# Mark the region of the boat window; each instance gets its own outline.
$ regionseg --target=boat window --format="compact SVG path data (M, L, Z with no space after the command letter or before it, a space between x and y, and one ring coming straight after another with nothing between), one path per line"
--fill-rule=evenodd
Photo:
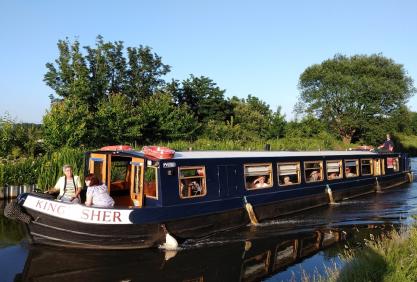
M205 196L207 192L206 189L206 181L205 166L196 166L194 167L179 167L179 193L181 198L189 198Z
M345 160L345 177L348 178L353 177L357 177L358 175L359 170L358 169L358 161L357 159L355 160Z
M327 174L327 179L330 180L334 180L342 178L343 174L342 173L342 161L340 160L331 160L333 161L328 161L326 162Z
M399 171L399 159L397 158L387 158L387 168L391 169L395 172Z
M241 276L241 281L255 281L260 279L261 277L265 277L268 273L268 271L270 263L271 252L269 250L265 252L245 260L242 265Z
M95 161L94 164L93 172L95 176L97 176L99 180L103 179L102 172L103 168L102 170L103 162L99 162Z
M257 189L268 188L272 187L273 183L272 178L272 164L271 163L267 164L250 164L244 165L244 169L245 185L246 189Z
M305 163L304 161L304 166L305 178L306 182L313 182L322 181L323 179L323 162L321 161L306 161Z
M300 183L300 163L298 162L292 162L290 163L278 163L277 165L278 169L278 173L279 185L282 186L291 185Z
M280 244L276 247L275 254L275 258L273 268L276 271L285 267L292 263L296 260L297 254L297 249L298 243L297 245L298 240L291 240Z
M361 175L372 175L373 173L373 163L372 159L362 159L361 162Z
M144 193L147 197L156 198L157 198L157 168L152 166L147 166L144 173Z

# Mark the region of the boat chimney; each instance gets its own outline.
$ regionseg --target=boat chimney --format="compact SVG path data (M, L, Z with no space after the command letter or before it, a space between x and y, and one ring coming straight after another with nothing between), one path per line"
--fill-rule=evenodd
M270 144L265 144L264 149L266 151L271 151L271 147Z

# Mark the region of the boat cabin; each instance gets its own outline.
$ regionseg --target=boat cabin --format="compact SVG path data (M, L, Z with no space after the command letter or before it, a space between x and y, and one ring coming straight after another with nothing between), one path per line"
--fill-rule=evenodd
M148 151L135 151L129 148L104 149L87 153L86 163L88 172L93 173L104 183L108 186L109 191L115 202L115 206L122 207L150 207L178 205L197 202L211 201L236 197L240 198L272 193L283 193L283 197L292 191L303 190L306 194L305 188L310 187L313 194L317 187L321 192L324 185L338 186L353 185L359 180L370 179L374 181L375 177L395 175L409 170L409 161L406 155L398 153L378 153L358 151L275 152L263 151L259 152L231 151L202 151L172 152L172 154L155 154L147 147Z

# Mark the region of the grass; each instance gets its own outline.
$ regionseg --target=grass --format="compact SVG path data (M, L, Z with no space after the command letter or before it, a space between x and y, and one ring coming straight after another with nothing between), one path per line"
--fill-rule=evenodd
M417 281L417 226L414 226L407 230L403 230L399 232L395 230L377 240L372 237L368 240L363 248L357 249L349 249L342 255L342 259L345 263L341 269L335 265L326 269L326 275L310 275L303 273L302 281L307 282L307 281L348 282L354 281L361 282L375 281L376 282L392 282L390 281L400 282Z
M412 156L417 156L417 136L415 135L409 135L401 134L397 134L396 136L398 139L400 143L400 145L398 149L397 150L406 152L410 154Z

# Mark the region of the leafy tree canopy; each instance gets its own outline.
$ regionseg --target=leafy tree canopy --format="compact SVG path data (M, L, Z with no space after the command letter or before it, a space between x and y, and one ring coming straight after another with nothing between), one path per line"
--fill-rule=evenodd
M327 60L320 64L308 67L300 76L299 87L301 92L296 110L300 113L309 113L321 119L348 144L356 132L365 132L377 122L382 122L396 114L399 110L416 91L412 80L406 73L403 66L381 55L359 55L348 57L341 55L337 55L332 59Z
M231 114L231 106L225 98L224 96L225 90L220 89L210 78L202 76L200 77L196 77L190 74L190 78L186 79L181 84L177 81L172 81L166 90L173 96L175 102L179 105L187 105L197 118L199 122L206 123L210 120L223 121L228 120Z
M101 36L97 36L96 47L83 47L87 54L83 54L80 44L77 39L72 43L67 39L58 41L59 58L53 63L47 63L46 66L48 70L44 77L46 84L51 87L59 98L65 98L76 97L88 103L90 107L95 107L102 98L112 94L122 93L128 97L133 105L137 105L141 100L149 97L164 86L165 82L162 77L170 71L170 66L163 64L161 57L154 53L150 47L140 45L139 47L128 47L125 52L122 41L112 42L105 42ZM57 97L52 96L55 100Z

